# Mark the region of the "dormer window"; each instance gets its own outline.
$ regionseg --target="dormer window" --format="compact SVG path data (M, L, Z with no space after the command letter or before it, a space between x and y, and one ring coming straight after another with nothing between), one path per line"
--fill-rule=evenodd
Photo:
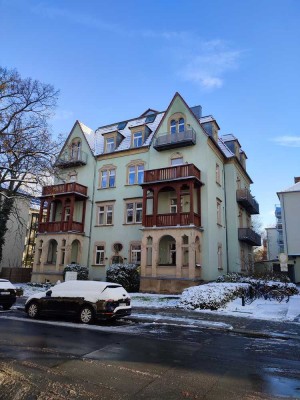
M109 137L111 138L106 138L106 145L105 149L107 153L112 152L115 150L115 138L113 137Z
M171 134L175 134L176 132L176 127L177 123L176 120L172 120L170 124L170 130Z
M142 147L145 142L150 134L151 132L151 130L148 126L143 124L138 126L130 127L129 128L131 131L131 147L136 148Z
M142 142L143 138L142 131L138 131L138 132L133 133L133 147L138 147L142 146Z

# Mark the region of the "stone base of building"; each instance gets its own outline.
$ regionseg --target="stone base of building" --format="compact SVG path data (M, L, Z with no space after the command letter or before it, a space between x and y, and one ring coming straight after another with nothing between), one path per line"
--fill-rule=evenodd
M59 280L62 282L63 282L63 273L61 272L32 272L31 278L31 282L38 283L44 283L48 282L54 284Z
M184 289L194 286L197 286L204 282L200 279L187 279L167 277L166 278L162 277L141 277L140 284L140 292L145 293L149 293L172 294L181 294Z

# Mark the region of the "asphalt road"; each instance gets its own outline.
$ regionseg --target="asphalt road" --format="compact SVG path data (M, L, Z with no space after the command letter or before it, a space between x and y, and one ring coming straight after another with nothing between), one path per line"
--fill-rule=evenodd
M88 327L68 321L58 320L31 321L17 310L6 313L0 313L0 399L6 400L117 399L202 399L210 400L300 399L300 355L299 340L244 336L227 331L185 327L166 324L138 323L123 321L116 323L100 323Z

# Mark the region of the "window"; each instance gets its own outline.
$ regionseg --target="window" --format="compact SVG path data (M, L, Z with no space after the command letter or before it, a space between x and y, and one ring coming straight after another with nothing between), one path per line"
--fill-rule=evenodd
M124 122L120 122L117 127L117 130L122 130L126 127L127 123L125 120Z
M222 225L222 215L221 204L221 200L217 199L217 223L218 225Z
M56 240L52 239L51 239L49 243L47 259L47 263L50 264L56 264L57 254L57 244Z
M115 176L116 174L115 169L111 168L113 169L104 169L100 171L100 188L108 188L115 187Z
M216 183L220 184L221 186L221 181L220 168L219 164L216 164Z
M146 264L147 266L151 266L152 264L152 248L153 240L151 236L147 237L146 254Z
M139 244L132 244L131 247L131 262L136 264L140 264L141 260L141 245Z
M171 134L175 134L176 132L176 120L172 120L170 124L170 130Z
M145 122L146 123L150 123L154 122L156 115L154 114L150 114L152 115L147 116Z
M74 141L71 146L71 159L74 160L79 160L80 158L81 146L81 142L79 141Z
M95 257L95 265L103 265L104 263L104 257L105 249L104 245L98 245L96 246Z
M178 122L178 132L184 132L185 129L185 125L184 118L180 118Z
M115 138L113 137L109 138L107 138L106 141L106 151L107 153L112 152L115 150Z
M138 164L134 165L130 165L128 168L128 184L130 185L139 184L143 183L144 177L144 165L142 164Z
M138 201L140 202L130 202L126 204L126 222L127 224L140 223L142 222L142 202Z
M222 244L220 243L218 243L218 248L217 252L218 258L218 269L221 270L223 269L222 251Z
M172 198L174 199L170 199L170 213L177 213L177 198Z
M138 147L142 146L142 133L140 130L139 132L135 132L133 135L133 147Z
M98 208L98 225L112 225L113 223L113 205L111 204L108 204L104 205L99 205Z
M173 166L182 165L183 163L183 157L177 157L179 158L175 158L171 159L171 166Z

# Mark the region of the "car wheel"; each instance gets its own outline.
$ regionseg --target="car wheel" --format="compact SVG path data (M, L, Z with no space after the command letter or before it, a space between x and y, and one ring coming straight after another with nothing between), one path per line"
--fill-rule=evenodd
M32 302L29 306L27 310L27 313L30 318L37 318L37 317L39 313L39 307L37 303L36 302Z
M79 319L81 323L88 324L92 322L94 318L94 313L91 307L89 306L83 306L79 314Z

